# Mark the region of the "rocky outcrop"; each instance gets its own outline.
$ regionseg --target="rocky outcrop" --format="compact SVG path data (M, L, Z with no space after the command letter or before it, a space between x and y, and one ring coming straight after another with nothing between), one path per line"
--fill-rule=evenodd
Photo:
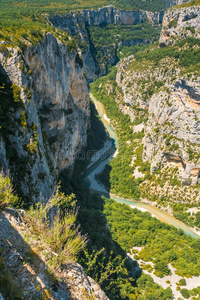
M44 42L37 47L30 48L26 53L25 60L32 71L32 89L40 120L46 133L54 154L55 166L58 171L73 165L75 156L77 150L86 145L86 140L87 136L86 132L89 125L89 89L86 77L83 73L81 60L77 52L70 53L62 43L55 39L53 35L48 35L44 40Z
M106 7L100 8L96 10L92 9L88 10L82 10L78 13L71 12L64 16L60 16L56 15L50 18L50 20L54 26L70 32L73 35L79 32L79 29L81 25L88 26L104 26L109 24L124 25L134 25L140 23L147 19L149 23L153 25L157 25L162 23L163 15L164 13L145 11L127 11L115 8L114 6L108 6Z
M23 194L27 195L29 199L35 199L39 197L50 197L55 186L55 180L59 171L65 168L73 165L77 151L81 148L86 145L87 136L86 132L89 125L89 89L87 79L83 72L81 60L76 50L70 52L65 44L56 38L51 34L47 34L42 42L36 46L31 46L22 54L18 48L7 47L6 53L0 53L1 65L1 73L10 84L10 92L15 93L14 97L21 103L16 112L12 106L9 109L9 114L15 125L15 132L10 133L2 138L0 150L2 155L1 160L2 167L10 168L20 180L20 184ZM15 158L9 160L9 156L8 141L5 142L5 138L8 138L10 147L17 152L18 160ZM19 165L22 167L19 174Z
M67 269L66 270L66 277L72 280L71 281L68 285L70 287L71 291L71 295L72 299L78 299L76 300L83 299L89 299L86 297L91 297L92 299L103 300L109 300L105 293L95 281L90 277L86 275L82 267L78 263L74 263L70 265L69 265ZM83 295L86 294L88 295Z
M192 7L188 7L184 9L181 8L168 10L165 14L163 20L163 28L161 34L161 36L159 42L160 47L163 47L167 45L172 45L177 41L181 40L187 36L192 37L200 38L200 6L194 6Z
M195 184L199 181L199 169L200 161L199 157L200 125L200 79L199 74L191 69L187 71L185 67L180 64L172 57L163 58L156 64L143 60L138 61L132 56L125 59L117 65L118 70L116 80L118 85L122 88L123 96L123 102L119 108L122 112L129 115L132 122L138 117L136 107L143 110L147 120L144 125L143 152L143 160L151 162L151 172L165 167L177 169L177 175L184 180L188 180L190 183ZM169 10L164 17L162 35L160 41L163 41L163 34L166 30L165 26L172 20L172 16L177 18L177 28L171 28L170 38L172 35L172 31L176 32L177 39L183 39L188 36L191 36L191 31L187 29L186 35L181 35L182 31L186 30L187 26L194 28L194 37L199 38L199 26L200 6L173 10ZM183 44L184 50L190 47ZM173 43L175 39L169 38ZM164 44L168 39L165 39Z
M106 74L106 67L104 63L99 64L96 60L95 53L100 49L95 49L94 45L91 43L89 27L94 26L105 26L110 24L123 25L133 25L147 21L152 25L158 25L162 23L163 16L163 12L135 11L127 11L116 8L112 6L107 6L96 10L92 9L88 10L82 10L78 13L71 12L68 14L62 16L56 15L48 19L52 25L63 30L68 32L71 36L78 36L79 42L80 50L84 63L84 71L87 75L89 81L92 81L94 77L98 77ZM133 40L125 41L121 41L110 46L105 46L102 51L102 55L107 58L107 63L113 65L117 63L119 59L118 59L116 51L118 47L122 45L129 46L134 44L138 45L142 42L144 43L148 43L148 41L139 39L137 40Z
M23 223L22 216L24 217L25 213L24 211L20 211L20 213L12 209L8 209L5 211L0 213L1 226L0 237L0 245L5 257L1 257L6 267L11 280L16 285L15 289L20 291L21 297L19 298L30 299L36 299L47 298L53 300L57 299L62 300L62 299L85 300L89 299L110 300L101 289L99 285L90 277L86 275L81 265L74 262L70 262L67 264L51 268L51 277L47 271L48 267L47 249L47 245L42 245L43 241L34 237L27 242L26 238L30 233L30 229L28 224ZM0 300L4 299L0 292ZM1 284L1 291L3 292L4 288ZM55 255L54 251L51 255Z

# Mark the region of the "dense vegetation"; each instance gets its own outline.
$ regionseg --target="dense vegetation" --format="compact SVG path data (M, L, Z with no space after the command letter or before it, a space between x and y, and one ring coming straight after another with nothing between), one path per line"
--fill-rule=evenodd
M91 85L91 90L95 97L101 101L104 105L106 112L117 132L119 148L119 155L110 163L111 169L106 168L102 176L98 176L99 179L104 178L110 178L110 191L122 196L135 199L144 198L157 202L157 204L166 207L169 203L174 211L174 216L189 225L199 226L199 221L198 214L189 215L191 214L185 211L192 206L198 206L195 196L198 191L198 186L190 188L190 192L194 197L192 205L190 198L185 194L178 190L184 190L180 182L175 175L177 168L166 168L155 170L154 174L150 175L148 163L143 164L142 157L143 148L141 143L144 132L134 133L132 129L134 125L146 122L148 117L147 113L144 109L140 109L135 105L131 106L135 118L132 123L128 116L120 112L119 107L123 107L123 95L115 80L117 71L113 70L107 77L100 78ZM135 53L135 58L128 63L124 72L134 72L139 74L143 72L148 68L153 72L159 69L161 74L167 72L169 80L176 80L176 68L180 69L181 75L186 76L197 75L199 70L200 53L199 50L199 40L191 37L182 41L178 42L173 46L167 46L164 48L158 48L156 43L143 50ZM155 78L146 76L146 78L140 78L138 81L141 87L139 91L145 101L146 101L160 90L164 91L165 81L154 81ZM177 151L177 142L173 135L169 135L163 134L166 146L169 151ZM135 179L133 175L136 167L139 167L138 171L142 172L146 176ZM173 199L167 190L167 184L173 187L174 191ZM166 65L166 61L171 61L172 65L170 70ZM196 159L195 153L191 151L191 160ZM161 128L157 126L154 133L160 132ZM127 83L127 88L135 83L131 81ZM134 156L135 158L133 164L131 160ZM163 188L166 183L165 191ZM170 125L166 123L166 127ZM176 202L174 206L172 202ZM167 94L170 91L166 90ZM123 74L121 76L123 80Z
M126 258L125 260L127 247L125 245L127 241L125 236L124 243L120 245L111 229L111 235L105 224L108 222L107 214L108 214L112 215L112 211L109 211L108 203L112 200L102 200L99 196L90 194L80 176L75 172L72 177L68 177L66 171L61 174L62 185L63 189L69 193L73 191L76 195L78 201L77 203L80 207L78 217L83 233L88 233L88 241L87 248L81 256L80 261L84 268L86 273L92 277L99 283L110 299L139 299L143 300L148 299L172 299L171 289L169 288L165 290L153 282L152 278L148 275L137 273L136 281L134 280L131 272L136 264L130 263ZM119 231L124 222L121 223L119 218ZM103 213L106 213L106 218L105 218ZM144 219L141 212L142 217L140 220ZM140 231L137 236L140 237ZM95 252L91 250L95 248ZM151 218L148 213L148 218ZM128 227L130 229L130 223Z
M143 1L137 0L133 1L129 0L117 0L115 5L120 8L122 9L131 10L137 10L138 8L143 10L154 11L160 11L165 9L165 1L160 0L156 0L150 1L150 0L142 2Z
M199 228L200 228L200 211L197 211L195 214L193 211L192 215L190 212L187 212L188 207L185 205L176 203L172 205L173 210L173 214L175 218L183 222L189 226L191 227L195 226Z
M188 7L200 5L200 0L193 0L188 2L175 7L174 8L174 9L179 8Z
M62 190L68 194L75 193L77 200L77 205L79 206L78 221L81 224L82 232L88 236L88 241L86 250L82 254L79 261L84 268L86 273L95 279L106 293L110 299L136 299L136 292L134 286L134 281L131 275L131 266L125 258L126 254L117 243L113 242L109 230L106 229L106 220L103 214L104 201L99 196L90 194L89 190L85 187L85 183L79 174L83 170L78 161L75 170L76 170L72 176L69 176L68 172L64 171L59 175L62 183Z
M140 124L146 117L146 110L135 107L137 117L133 124L130 120L129 116L124 114L119 111L117 103L115 102L115 98L121 96L121 92L117 85L115 81L116 73L116 69L114 68L107 77L103 77L97 80L91 84L91 92L97 99L101 99L101 101L104 105L106 112L117 132L118 139L119 153L116 158L111 161L111 170L110 175L111 193L117 194L126 197L137 199L140 197L139 184L145 179L138 179L134 180L133 172L136 167L139 167L142 172L148 177L150 169L148 163L143 163L142 158L142 149L141 141L144 135L144 132L134 133L132 127L135 124ZM105 86L109 86L108 85L112 86L112 93L106 94ZM136 158L133 165L131 167L131 161L135 152Z
M159 11L164 9L164 0L145 1L144 3L138 0L131 1L119 0L114 2L111 0L80 1L80 0L73 1L71 0L60 0L56 1L44 0L41 1L37 0L26 1L22 0L18 1L14 0L1 0L0 4L0 8L1 24L5 26L6 25L14 25L19 26L28 21L30 21L29 17L33 15L33 10L36 15L44 13L48 13L53 14L58 12L63 13L70 10L79 10L85 8L98 8L103 6L112 4L118 7L124 9L133 10L144 9L142 10Z
M110 229L114 240L115 240L120 244L122 248L128 251L135 246L140 246L144 247L138 254L139 258L145 261L153 261L156 275L162 277L171 273L167 265L170 263L176 270L177 274L188 277L191 276L200 276L200 268L199 264L200 260L199 254L200 240L185 235L182 230L179 230L174 227L164 223L161 223L158 219L154 218L147 212L143 213L135 209L131 209L128 205L116 203L114 200L105 200L104 212Z
M54 2L47 0L34 0L26 1L22 0L18 1L14 0L2 0L0 3L0 38L9 42L13 42L23 48L28 42L35 43L43 37L46 32L53 32L61 37L60 32L58 29L53 28L44 15L47 14L52 15L58 13L63 14L72 10L76 11L85 8L98 8L103 6L112 4L117 7L122 9L135 10L161 11L161 10L165 9L165 1L161 0L145 1L134 0L134 1L117 0L119 1L108 0L82 1L78 0L74 1L70 0L65 1L61 0ZM132 35L134 39L138 38L142 39L146 38L148 42L157 36L156 29L149 26L143 28L141 36L139 36L139 31L131 32L130 27L126 32ZM66 33L63 38L63 39L69 41ZM106 28L110 30L113 31L113 28ZM125 35L127 41L127 34L122 34ZM115 38L117 32L115 29ZM123 31L122 27L119 31ZM106 36L105 31L103 36Z
M146 60L153 62L151 61L153 61L155 65L158 65L165 57L173 58L178 62L178 66L182 69L182 73L186 73L198 71L199 70L200 52L200 40L195 38L189 37L186 38L181 41L177 42L174 46L167 46L163 48L160 48L156 47L153 51L147 50L140 52L138 52L135 56L136 60L140 62Z
M135 25L119 25L111 24L103 27L97 26L92 26L90 29L91 35L91 39L95 47L105 46L106 45L108 46L118 42L122 41L122 43L129 41L143 41L143 40L151 42L155 40L158 40L160 33L160 31L158 30L150 24L146 22Z
M116 25L112 24L105 26L93 26L89 28L91 39L91 41L95 47L96 51L96 58L99 64L115 64L120 58L129 54L133 54L143 47L144 48L146 44L151 43L159 39L160 27L158 30L147 22L139 24L135 25Z

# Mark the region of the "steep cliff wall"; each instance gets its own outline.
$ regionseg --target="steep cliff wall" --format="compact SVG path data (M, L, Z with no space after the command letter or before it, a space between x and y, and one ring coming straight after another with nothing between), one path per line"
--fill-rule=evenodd
M63 16L55 15L49 18L50 22L56 27L68 32L70 35L75 36L78 41L81 50L81 54L83 58L84 64L84 70L88 77L89 81L92 81L94 77L98 77L106 74L106 68L105 63L98 63L95 56L97 51L91 41L90 32L89 28L92 26L98 26L102 27L106 26L110 24L121 25L133 25L141 23L145 21L149 22L150 25L157 26L162 23L163 16L163 12L135 11L127 11L116 8L112 6L108 6L94 10L82 10L78 13L71 12ZM136 39L125 41L115 42L110 46L105 44L105 46L102 50L102 56L107 58L106 62L112 65L117 63L118 59L116 51L119 45L129 46L134 44L138 45L142 42L144 43L148 43L148 41L142 38L140 39Z
M161 34L161 36L159 42L160 47L163 47L167 45L172 45L176 42L183 39L188 36L191 37L200 38L200 7L198 6L194 6L192 7L187 7L187 9L181 8L175 9L171 9L166 12L163 19L163 28Z
M161 46L166 45L164 49L160 49L155 46L135 58L132 56L118 64L117 83L122 88L124 99L124 104L120 106L121 111L130 116L133 121L138 118L135 107L147 111L143 120L144 135L143 142L143 160L151 162L151 171L153 172L159 169L170 167L177 167L177 176L194 184L198 182L200 175L199 145L200 137L200 83L198 59L199 55L199 18L200 6L177 9L176 11L170 10L164 15L163 28L161 38L162 43ZM170 38L170 45L174 44L174 46L167 46L169 40L163 35L166 30L170 30L170 37L175 35L176 39ZM169 23L172 19L177 18L177 28L169 28Z
M65 44L62 43L51 34L47 34L42 42L38 45L29 47L23 54L20 49L6 46L2 42L0 55L1 63L0 67L1 75L1 94L9 98L0 104L5 118L1 140L1 166L11 170L11 174L15 174L14 179L23 193L30 199L38 199L38 196L45 197L49 197L55 187L55 183L56 177L59 171L66 167L72 166L74 162L77 150L86 145L86 141L87 137L86 133L89 125L89 89L87 80L83 72L82 62L78 54L75 49L70 52ZM11 104L4 107L4 103ZM6 91L2 88L6 85Z
M165 13L161 12L139 11L127 11L116 8L112 6L108 6L106 7L100 8L96 10L92 9L93 10L81 10L80 13L76 13L72 12L64 16L60 16L56 15L50 18L50 22L51 21L55 27L60 27L64 30L69 30L73 34L78 33L78 27L81 24L92 26L104 26L109 24L126 25L132 25L143 22L146 18L150 24L155 25L162 23L163 15Z

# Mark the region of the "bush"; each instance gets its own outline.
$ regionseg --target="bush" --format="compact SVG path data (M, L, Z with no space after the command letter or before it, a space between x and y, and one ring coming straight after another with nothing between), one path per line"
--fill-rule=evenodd
M81 235L79 231L79 227L76 227L75 224L77 216L76 200L74 195L66 196L62 193L59 192L59 185L55 194L44 206L42 203L38 203L34 209L33 205L27 213L26 220L30 227L31 233L36 235L40 237L44 243L51 249L51 253L55 253L55 255L51 257L50 263L55 266L64 263L68 263L76 260L77 256L81 250L85 247L86 243L86 237Z
M177 20L175 19L173 20L171 20L168 25L169 28L173 27L177 27Z
M187 299L189 299L190 295L189 291L187 290L189 289L183 288L185 289L181 289L180 291L183 297Z
M13 205L17 204L18 200L18 197L13 194L13 190L11 181L9 176L4 176L3 173L0 173L0 209L1 209L9 205Z
M179 280L179 284L183 286L186 286L186 280L183 278Z
M188 26L187 25L186 30L190 30L193 35L195 32L195 31L194 27Z

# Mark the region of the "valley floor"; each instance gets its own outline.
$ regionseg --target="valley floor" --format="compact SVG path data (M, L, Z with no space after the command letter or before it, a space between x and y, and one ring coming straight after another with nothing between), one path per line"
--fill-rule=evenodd
M146 274L150 275L156 283L160 285L164 288L170 287L172 290L174 297L175 300L178 300L180 296L181 297L182 297L181 293L177 289L178 284L179 280L183 278L175 273L175 269L169 263L169 268L171 271L171 275L166 276L162 278L158 277L154 274L154 271L149 272L148 270L144 270L144 265L150 264L153 268L153 263L151 262L145 262L141 260L137 260L138 264L137 268L139 269L142 268L142 271ZM200 276L196 277L189 278L183 277L186 281L186 286L181 286L181 288L185 288L189 290L191 290L200 286ZM134 257L135 256L129 253L128 252L128 256L131 260L135 261ZM143 247L134 247L133 249L140 251Z

